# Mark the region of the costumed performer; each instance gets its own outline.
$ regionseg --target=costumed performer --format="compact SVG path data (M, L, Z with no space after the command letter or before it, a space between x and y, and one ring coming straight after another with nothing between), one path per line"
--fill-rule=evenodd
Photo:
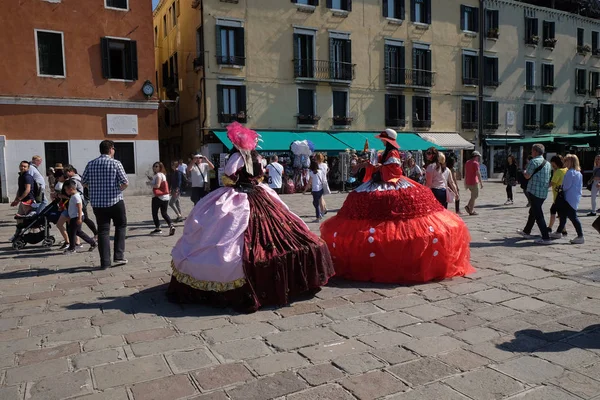
M310 231L306 224L286 206L275 192L266 185L261 183L263 174L259 154L255 151L259 135L236 122L228 126L227 136L235 147L225 166L223 181L226 186L213 191L198 202L185 222L183 234L172 250L172 277L168 290L169 299L176 302L199 302L222 306L230 306L240 311L252 312L263 306L288 304L291 298L304 292L316 290L327 283L334 271L329 251L325 242Z
M385 149L376 165L368 164L362 185L349 194L338 214L321 224L321 236L328 244L333 260L337 276L352 280L402 284L419 283L464 275L475 271L470 264L470 234L462 219L444 208L434 197L431 190L414 181L403 176L401 159L397 142L397 133L391 129L387 129L376 137L383 141Z

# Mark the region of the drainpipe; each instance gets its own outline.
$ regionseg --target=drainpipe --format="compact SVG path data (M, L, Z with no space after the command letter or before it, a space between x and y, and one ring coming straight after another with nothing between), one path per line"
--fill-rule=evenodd
M201 145L204 144L204 136L206 124L207 116L206 91L206 72L207 66L206 59L205 42L204 5L203 1L201 1L201 17L202 47L201 45L202 53L202 76L201 80L202 92L201 100L203 105L203 113L204 113L200 129L200 133ZM200 112L200 104L198 108ZM199 118L200 120L200 113Z
M486 146L484 134L484 104L483 100L484 96L484 80L485 76L484 65L485 29L485 17L484 0L479 0L479 19L480 23L479 30L479 47L478 68L479 72L478 99L478 129L480 145L483 151L483 156L485 160L487 146Z

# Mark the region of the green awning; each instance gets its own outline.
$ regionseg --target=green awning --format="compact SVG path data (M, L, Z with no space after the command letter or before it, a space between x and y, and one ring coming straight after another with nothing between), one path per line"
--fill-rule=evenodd
M521 139L513 140L512 143L509 139L509 144L514 144L521 145L525 144L546 143L553 143L556 137L552 136L540 136L536 137L529 137Z
M348 146L341 142L326 132L312 131L302 132L280 131L257 131L261 136L262 142L258 143L261 147L260 151L288 151L292 142L299 140L310 140L314 145L316 151L344 151ZM213 131L220 141L230 150L233 146L227 136L227 132L224 130L215 130Z
M307 140L311 141L314 145L316 151L336 151L338 152L343 151L347 148L347 144L343 143L336 138L330 134L326 132L304 131L306 132L296 132L298 139L296 140ZM289 149L290 142L287 148Z
M375 137L380 133L366 132L341 132L339 133L332 133L331 135L347 145L346 147L360 151L364 150L365 142L368 140L369 149L384 150L384 146L380 139ZM397 141L401 150L410 151L426 150L431 147L435 147L441 150L445 150L443 148L425 140L415 133L398 133Z

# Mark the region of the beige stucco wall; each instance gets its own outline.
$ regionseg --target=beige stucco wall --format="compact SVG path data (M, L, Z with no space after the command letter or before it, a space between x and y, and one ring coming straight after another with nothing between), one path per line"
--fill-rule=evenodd
M589 71L600 71L600 58L591 55L583 56L576 54L577 28L585 28L584 43L591 46L591 31L600 31L600 21L585 18L572 14L545 8L531 6L513 1L499 0L488 0L486 8L499 10L499 37L497 41L486 40L486 54L499 56L499 76L500 86L495 90L486 88L485 93L499 102L499 132L503 134L507 130L528 136L534 133L523 129L524 103L537 103L537 121L540 115L540 104L546 103L554 104L554 129L544 133L563 134L573 132L574 116L574 106L582 106L587 99L596 100L588 96L583 96L575 94L575 68L585 68L588 72L587 83L589 87ZM525 9L534 12L539 21L539 37L543 35L543 20L555 21L556 37L558 41L553 51L544 48L541 42L537 48L527 47L524 42L525 32ZM525 91L526 65L527 60L535 62L535 85L541 85L541 63L554 63L554 85L557 89L551 94L544 93L538 88L534 93ZM517 121L513 127L506 126L506 111L515 111Z
M478 48L477 37L468 37L460 31L460 4L477 5L477 1L432 0L432 24L425 30L416 28L414 24L406 20L400 25L391 24L382 17L382 0L353 0L353 9L346 18L334 16L322 0L314 13L299 12L295 4L282 0L240 0L238 4L227 3L216 0L205 0L204 22L205 26L207 95L208 128L220 128L217 118L216 86L220 80L233 76L241 76L246 80L248 127L264 129L296 129L297 93L298 84L293 78L293 27L316 28L316 59L329 60L329 30L349 32L352 43L352 61L356 66L356 78L346 88L349 92L349 115L354 118L350 130L378 130L384 128L385 99L386 89L384 81L384 37L405 40L407 69L412 67L412 42L431 43L432 55L432 69L437 72L436 83L431 92L432 102L432 131L457 132L460 126L460 98L465 93L475 95L476 89L462 86L462 48ZM246 49L246 66L241 69L220 68L215 58L215 18L236 18L244 21ZM320 82L317 86L317 114L321 116L317 130L332 130L332 85ZM411 123L413 89L405 89L396 93L405 93L407 122L405 131L414 131ZM405 19L410 20L410 2L406 1Z

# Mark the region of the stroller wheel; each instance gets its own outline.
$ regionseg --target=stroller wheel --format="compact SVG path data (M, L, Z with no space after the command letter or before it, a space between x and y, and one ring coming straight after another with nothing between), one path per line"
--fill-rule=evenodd
M12 248L15 250L19 250L23 249L26 245L26 242L21 239L15 239L12 244Z
M55 238L54 237L50 237L43 240L42 245L44 247L49 247L53 246L55 242Z

